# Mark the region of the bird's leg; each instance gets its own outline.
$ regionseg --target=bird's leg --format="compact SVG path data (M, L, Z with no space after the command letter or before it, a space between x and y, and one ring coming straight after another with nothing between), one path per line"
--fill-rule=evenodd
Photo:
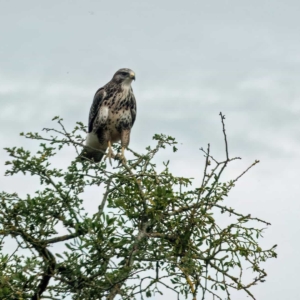
M124 154L125 149L126 148L122 146L121 153L121 160L126 163L127 161Z
M125 149L125 147L126 149L129 144L130 136L130 130L126 129L128 130L122 130L121 135L121 144L122 148L121 152L120 159L121 160L125 163L127 162L124 154Z
M110 165L112 165L111 158L114 158L114 156L111 145L111 141L109 139L108 144L108 152L105 158L105 159L108 158L109 160Z

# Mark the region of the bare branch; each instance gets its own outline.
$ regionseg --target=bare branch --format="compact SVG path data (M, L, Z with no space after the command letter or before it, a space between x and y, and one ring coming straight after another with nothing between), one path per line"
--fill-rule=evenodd
M219 114L221 118L222 125L224 138L225 144L226 158L227 162L229 160L228 145L226 133L225 129L225 125L224 121L225 119L225 115L221 114L223 113L221 111L220 114Z

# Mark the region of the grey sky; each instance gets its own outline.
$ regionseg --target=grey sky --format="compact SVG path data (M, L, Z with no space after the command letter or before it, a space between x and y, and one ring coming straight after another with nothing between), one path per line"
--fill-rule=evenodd
M243 160L232 165L229 176L235 176L257 158L262 162L240 181L229 197L231 206L271 222L272 226L268 229L262 242L266 247L278 244L279 259L266 263L267 281L252 289L258 299L272 300L287 299L296 299L298 294L299 246L299 200L300 128L299 124L300 104L300 37L300 1L282 1L241 1L174 1L143 1L139 0L121 1L32 1L10 1L0 0L0 132L1 148L8 146L23 146L30 149L36 146L17 135L22 131L37 131L51 124L50 119L57 114L63 117L68 128L72 128L76 121L86 121L94 92L110 80L114 72L123 66L135 70L137 79L133 84L138 106L137 120L132 133L131 148L141 152L151 141L153 134L162 132L176 137L180 143L179 152L171 156L174 173L200 178L202 171L202 155L198 149L210 142L215 156L224 155L223 140L218 113L222 111L227 116L226 121L230 153L234 156L242 156ZM35 188L29 179L0 177L0 186L11 192L18 186L21 192ZM1 150L0 161L2 166L7 157L5 152ZM235 299L243 300L247 297L239 293ZM70 155L62 154L60 160L70 159ZM162 153L161 159L168 157Z

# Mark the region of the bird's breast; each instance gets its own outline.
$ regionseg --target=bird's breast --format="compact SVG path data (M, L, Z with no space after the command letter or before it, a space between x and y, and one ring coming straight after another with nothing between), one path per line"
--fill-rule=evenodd
M131 115L130 110L122 109L120 110L113 110L109 112L108 126L110 130L115 130L119 132L119 134L122 130L123 129L128 129L126 128L130 127L131 121Z
M132 125L132 118L131 111L133 104L132 96L130 90L123 89L113 93L108 91L105 98L103 101L98 114L98 122L100 126L97 127L100 132L106 133L110 137L113 142L119 141L121 138L121 133L123 130L130 129Z

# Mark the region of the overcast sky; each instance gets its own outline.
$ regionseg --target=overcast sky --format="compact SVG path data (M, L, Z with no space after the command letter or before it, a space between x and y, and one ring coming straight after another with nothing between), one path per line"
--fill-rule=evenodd
M272 226L266 231L262 246L270 247L277 243L279 256L265 265L268 276L266 282L252 289L258 299L271 300L296 299L299 294L298 276L300 266L299 217L300 112L300 1L237 0L233 1L171 0L66 1L62 0L42 1L10 1L0 0L0 147L21 146L33 150L34 142L24 140L18 133L22 131L37 131L51 125L52 116L60 115L69 129L78 121L87 122L88 113L95 91L110 80L115 71L123 67L130 68L136 72L136 80L133 84L138 106L136 122L132 131L131 148L139 152L152 142L151 138L156 133L164 133L174 136L180 143L179 152L171 156L173 171L178 175L198 178L202 175L203 157L198 149L211 142L212 153L222 159L224 155L223 138L218 114L221 110L226 116L230 155L241 156L244 160L233 163L228 176L236 176L256 159L262 161L240 181L229 197L228 205L271 222ZM21 194L34 189L36 183L30 179L0 177L0 186L10 193L16 191ZM0 150L1 166L8 157L4 150ZM248 299L243 293L238 293L235 299L241 300ZM59 158L62 163L71 157L62 154Z

